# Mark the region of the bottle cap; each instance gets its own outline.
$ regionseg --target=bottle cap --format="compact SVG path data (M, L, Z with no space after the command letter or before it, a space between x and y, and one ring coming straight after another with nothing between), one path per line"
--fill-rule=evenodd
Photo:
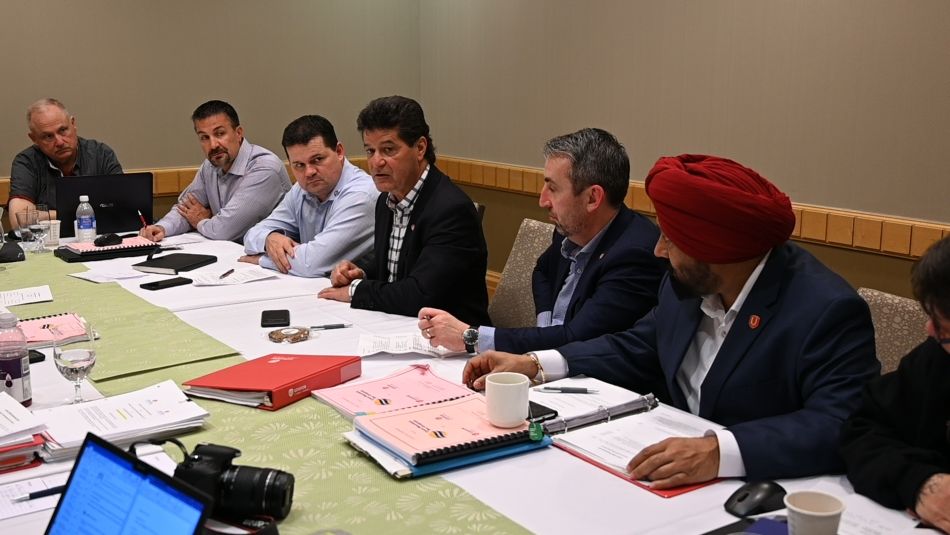
M0 328L10 328L16 326L18 320L15 314L9 312L0 314Z
M88 202L89 200L89 199L88 195L80 195L79 200L81 202Z

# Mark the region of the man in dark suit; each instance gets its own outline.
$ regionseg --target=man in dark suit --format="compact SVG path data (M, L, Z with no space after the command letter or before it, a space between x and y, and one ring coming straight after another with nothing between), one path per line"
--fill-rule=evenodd
M468 322L480 325L488 323L486 282L487 248L473 202L435 166L435 150L421 106L414 100L399 95L372 100L359 114L357 126L362 136L371 174L380 194L376 207L374 257L360 266L348 260L338 263L331 274L331 286L319 292L318 297L351 303L352 307L413 316L424 306L442 307Z
M531 377L556 378L583 373L642 392L653 391L668 403L726 426L695 438L672 438L644 448L626 467L634 478L652 480L656 487L665 488L723 477L748 477L752 479L796 477L839 471L844 467L835 450L842 422L857 406L864 383L879 373L869 309L852 288L808 253L788 242L795 220L788 197L755 172L729 160L705 156L686 155L660 159L647 178L646 189L655 206L661 231L655 254L670 259L671 273L662 283L657 307L630 330L526 356L490 352L469 360L462 378L480 388L488 371L518 371Z
M629 182L629 159L624 148L614 136L604 130L589 128L550 139L544 146L545 176L539 202L547 211L556 228L551 245L538 259L533 275L533 295L538 317L536 326L527 328L495 328L468 324L441 309L426 307L419 311L419 329L432 344L458 351L466 349L473 353L492 349L513 352L555 348L576 340L584 340L630 327L656 304L657 289L666 266L652 253L659 234L656 226L646 218L626 208L624 201Z

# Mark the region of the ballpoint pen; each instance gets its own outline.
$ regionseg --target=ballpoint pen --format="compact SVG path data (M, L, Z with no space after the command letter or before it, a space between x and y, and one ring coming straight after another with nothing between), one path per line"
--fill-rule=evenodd
M309 330L324 330L337 329L348 328L354 326L351 324L328 324L324 325L311 326Z
M228 270L219 276L219 280L227 277L234 273L235 270L233 268Z
M144 228L148 226L144 217L141 211L139 210L137 210L138 216L142 224L143 229Z
M31 500L62 493L65 489L65 485L61 485L38 491L32 492L28 494L12 498L10 503L17 503Z
M594 394L598 393L598 390L590 389L582 387L555 387L546 386L536 389L543 392L556 393L566 393L589 394Z

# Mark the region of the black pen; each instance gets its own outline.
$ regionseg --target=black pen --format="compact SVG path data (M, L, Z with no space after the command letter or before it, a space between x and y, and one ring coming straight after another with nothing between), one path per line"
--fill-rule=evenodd
M582 387L557 387L545 386L538 389L539 391L553 393L564 393L591 394L595 394L599 392L595 390Z
M65 485L61 485L46 489L29 493L30 494L12 498L10 503L17 503L54 495L62 493L65 489Z
M325 325L310 326L310 330L318 330L316 331L322 330L339 329L352 327L352 324L327 324Z
M223 279L234 273L235 270L233 269L229 269L221 275L219 276L219 280L222 279Z

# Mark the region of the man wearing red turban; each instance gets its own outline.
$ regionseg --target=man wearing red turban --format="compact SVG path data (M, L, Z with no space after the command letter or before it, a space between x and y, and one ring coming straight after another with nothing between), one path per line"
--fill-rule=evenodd
M788 197L758 173L730 160L700 154L661 158L646 178L646 190L655 207L661 232L654 254L669 259L671 273L661 285L658 306L629 330L526 355L488 352L469 360L462 379L479 389L487 372L516 371L534 378L556 379L570 375L588 375L641 392L652 391L668 403L726 427L708 431L704 437L668 439L645 448L626 467L634 478L651 480L656 488L668 488L723 477L762 479L801 477L838 471L844 468L836 450L841 424L858 405L862 386L881 369L875 357L873 329L867 304L839 277L804 250L788 241L795 221Z

